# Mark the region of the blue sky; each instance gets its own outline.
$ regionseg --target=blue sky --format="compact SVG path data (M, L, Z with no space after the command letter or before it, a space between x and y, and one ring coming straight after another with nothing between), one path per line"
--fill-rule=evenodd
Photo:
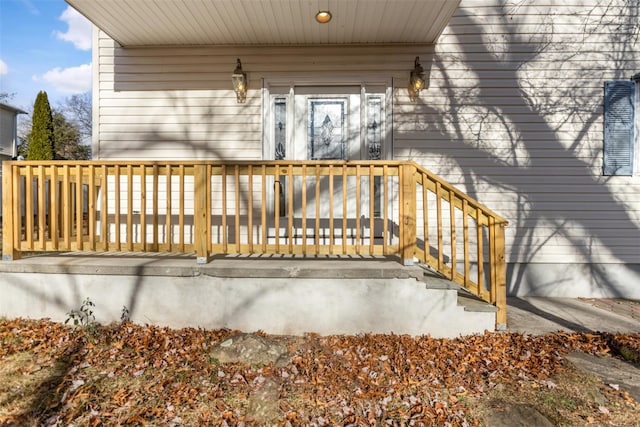
M0 0L0 93L15 93L14 98L5 102L19 108L30 110L38 92L42 90L46 91L52 107L56 107L66 98L74 94L91 91L91 49L92 31L90 23L63 0Z

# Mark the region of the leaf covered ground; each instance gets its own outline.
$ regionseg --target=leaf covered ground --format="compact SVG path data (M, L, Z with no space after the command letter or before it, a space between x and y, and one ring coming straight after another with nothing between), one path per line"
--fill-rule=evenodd
M577 351L609 357L625 357L633 363L640 350L640 335L558 333L541 336L495 333L451 339L389 335L274 337L288 346L287 363L256 366L239 363L223 364L210 355L212 348L235 332L229 330L171 329L125 323L87 328L67 326L44 320L0 320L0 426L204 425L227 426L275 425L290 426L373 425L407 426L412 425L488 425L487 416L518 404L534 408L556 425L640 425L640 405L625 392L574 370L562 356Z

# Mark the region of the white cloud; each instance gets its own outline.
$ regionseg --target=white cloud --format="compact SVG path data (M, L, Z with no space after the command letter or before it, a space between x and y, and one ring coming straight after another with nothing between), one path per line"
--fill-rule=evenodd
M92 81L91 64L83 64L83 65L63 69L58 67L48 71L41 76L34 76L33 80L37 82L45 82L51 85L58 91L62 93L82 93L91 90L92 86Z
M0 59L0 75L4 75L8 74L8 67L6 63Z
M68 6L61 15L59 19L67 23L68 27L67 32L61 32L57 31L54 33L57 38L61 40L73 43L76 48L82 50L87 50L91 49L92 43L92 25L87 19L70 6Z

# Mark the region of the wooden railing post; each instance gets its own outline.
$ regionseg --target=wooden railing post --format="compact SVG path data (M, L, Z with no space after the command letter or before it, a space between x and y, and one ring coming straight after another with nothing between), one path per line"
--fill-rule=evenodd
M196 262L199 264L206 264L209 256L207 246L207 242L209 238L209 230L207 230L207 199L208 195L206 190L207 188L206 182L207 180L206 165L202 164L197 164L194 168L194 235L193 239L196 256Z
M400 248L402 261L404 265L412 265L416 247L416 178L415 180L416 169L415 165L410 163L402 165L401 186L401 221L400 228L401 246Z
M14 228L16 223L14 204L18 203L18 216L19 214L19 199L15 201L14 188L14 180L19 180L19 176L13 176L14 169L10 162L4 162L2 168L2 227L3 231L2 246L2 261L9 261L20 259L20 254L17 248L18 242L13 239L20 234L15 232Z
M505 223L493 223L494 233L495 239L492 246L493 254L493 259L495 271L495 283L492 285L495 286L495 305L498 310L496 314L496 330L507 331L507 313L506 309L507 305L506 295L507 291L506 276L505 241Z

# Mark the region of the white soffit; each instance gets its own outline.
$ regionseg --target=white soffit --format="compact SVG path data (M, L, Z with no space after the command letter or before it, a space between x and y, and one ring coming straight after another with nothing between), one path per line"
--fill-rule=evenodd
M195 45L267 45L435 43L457 8L461 0L104 0L65 0L102 30L124 47L147 46ZM320 24L315 21L315 14L321 10L329 10L333 16L328 24Z

